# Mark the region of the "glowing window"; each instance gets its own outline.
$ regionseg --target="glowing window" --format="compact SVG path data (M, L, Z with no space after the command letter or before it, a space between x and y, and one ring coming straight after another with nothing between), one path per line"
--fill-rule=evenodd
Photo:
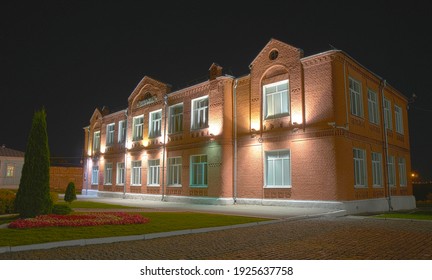
M276 83L270 84L263 86L264 100L263 98L264 104L264 114L265 118L269 118L290 113L289 109L290 105L289 90L288 80L284 80Z

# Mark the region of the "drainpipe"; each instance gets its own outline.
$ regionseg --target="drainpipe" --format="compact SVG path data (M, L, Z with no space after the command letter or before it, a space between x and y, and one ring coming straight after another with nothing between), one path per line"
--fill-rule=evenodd
M164 126L163 145L162 165L162 182L161 186L162 194L161 201L164 201L165 193L165 162L166 144L166 137L167 123L166 118L167 120L167 111L166 109L167 105L167 101L168 97L166 93L164 96Z
M346 76L346 60L345 58L343 63L344 73L344 88L345 102L346 120L344 127L346 127L346 129L349 129L349 125L348 108L348 100L347 93Z
M383 162L384 162L384 170L385 178L384 180L387 187L388 196L387 201L388 199L388 203L389 211L392 211L393 209L391 201L391 192L388 175L388 159L389 155L388 150L388 141L387 130L385 122L384 100L385 100L384 94L384 90L386 86L386 80L384 79L385 80L382 79L380 83L382 102L382 118L383 120L382 125L383 123L384 142L385 158Z
M128 150L127 146L128 140L127 136L128 126L128 116L127 109L125 109L124 113L126 117L125 124L125 133L124 146L125 150L124 163L124 176L123 199L125 199L126 187L127 169L127 156Z
M233 101L234 121L234 156L233 177L233 198L234 204L236 204L237 196L237 112L236 95L236 91L238 83L238 79L235 79L234 84L233 93L233 97L234 101Z

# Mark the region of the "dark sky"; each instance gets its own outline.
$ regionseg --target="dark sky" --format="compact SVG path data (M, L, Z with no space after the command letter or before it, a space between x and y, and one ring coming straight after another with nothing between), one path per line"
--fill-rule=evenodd
M81 158L84 136L83 130L96 107L107 106L114 110L126 109L128 97L141 79L147 75L180 88L206 75L213 61L224 67L225 73L237 76L247 74L250 63L272 37L304 50L306 56L329 50L331 45L346 52L370 70L380 76L408 97L415 93L418 98L410 107L409 119L413 169L425 177L431 177L432 150L427 137L432 113L432 78L430 69L432 60L430 40L432 24L432 8L427 1L406 1L399 4L394 1L249 1L236 5L231 1L177 1L173 2L155 1L4 1L0 5L0 106L1 126L0 143L10 148L24 151L34 111L44 106L47 112L47 118L50 150L53 157Z

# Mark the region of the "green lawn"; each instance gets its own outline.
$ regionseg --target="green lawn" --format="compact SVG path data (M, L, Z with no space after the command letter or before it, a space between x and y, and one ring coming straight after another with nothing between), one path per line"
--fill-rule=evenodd
M78 208L97 209L142 209L142 206L141 208L137 207L133 207L120 205L116 205L104 203L88 201L76 200L70 204L64 201L60 201L55 204L68 204L73 208Z
M427 210L417 209L407 212L399 212L385 213L378 215L377 215L373 217L384 218L392 218L407 219L428 220L432 220L432 210Z
M13 246L70 240L118 236L137 235L152 233L201 228L223 226L270 220L269 219L239 216L234 216L218 214L195 213L187 212L146 212L140 214L146 217L150 218L150 222L145 224L121 225L114 225L83 227L53 227L22 229L0 229L0 246ZM74 201L71 206L74 208L100 208L121 209L130 207L83 201ZM0 224L10 222L13 218L3 218L0 218Z

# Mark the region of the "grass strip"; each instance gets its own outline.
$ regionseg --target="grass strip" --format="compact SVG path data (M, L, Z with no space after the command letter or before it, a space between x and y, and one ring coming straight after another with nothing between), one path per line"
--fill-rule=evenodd
M138 235L151 233L166 232L180 230L223 226L256 222L269 220L271 219L217 214L182 212L148 212L140 214L151 219L150 222L145 224L121 225L92 226L74 227L52 227L24 229L0 229L0 246L14 246L52 242L70 240L107 237L117 236Z

